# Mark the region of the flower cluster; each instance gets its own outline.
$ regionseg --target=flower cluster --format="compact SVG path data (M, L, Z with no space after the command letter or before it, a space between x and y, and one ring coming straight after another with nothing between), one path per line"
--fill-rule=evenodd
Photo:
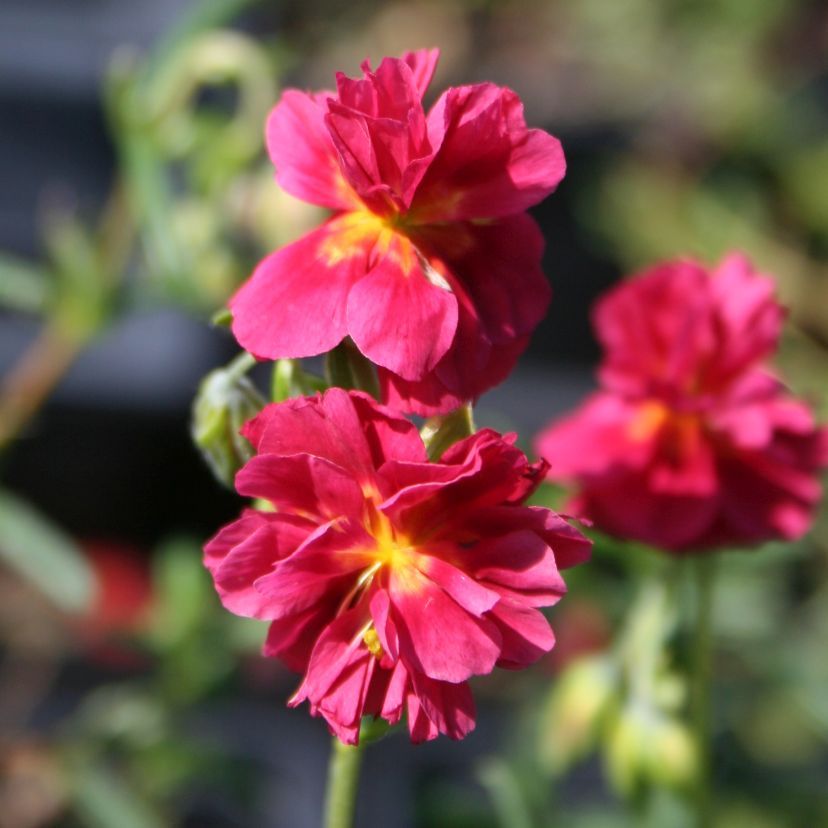
M511 438L486 429L462 438L452 427L437 429L430 444L433 463L417 428L395 411L432 415L451 412L505 378L546 309L551 291L540 269L543 237L525 210L554 190L566 168L558 139L527 126L516 94L490 84L450 88L426 114L422 100L437 63L436 49L383 60L375 72L365 63L359 81L338 74L336 93L285 92L267 122L267 145L284 190L335 212L320 228L266 258L231 300L234 335L256 358L296 358L329 352L347 337L376 368L385 408L362 392L337 389L266 406L240 430L255 451L235 477L238 493L270 502L272 510L249 509L205 545L205 561L225 606L234 613L271 622L265 650L305 676L291 704L307 701L344 743L357 743L364 715L394 723L406 716L412 741L464 736L474 726L474 707L467 680L496 667L523 668L553 647L554 635L539 608L554 604L566 590L559 570L586 558L590 542L552 511L523 505L546 471L545 463L530 464ZM225 422L226 384L196 412ZM223 443L213 454L235 469L244 453Z
M554 190L566 172L560 142L550 134L526 126L521 102L513 91L487 83L447 89L426 114L422 101L437 64L438 50L425 50L383 60L374 72L366 61L361 80L338 74L336 92L286 91L267 119L266 141L281 187L296 197L335 211L321 227L264 259L230 302L234 333L242 347L261 358L304 357L328 352L347 336L378 369L384 400L397 409L424 415L447 412L505 379L547 308L551 290L539 266L544 243L536 223L524 212Z
M547 428L536 441L539 452L552 459L550 478L579 486L572 508L612 534L642 541L675 552L689 552L727 545L748 545L774 538L794 539L806 532L821 491L816 474L828 461L828 430L818 428L807 405L788 394L766 363L777 347L784 312L775 299L772 279L755 272L742 254L730 254L712 272L690 259L665 263L611 290L596 307L594 323L605 352L599 371L600 388L573 414Z
M275 511L248 510L207 543L205 560L224 604L231 612L271 622L265 650L305 676L290 704L308 701L313 715L322 715L342 742L357 743L361 718L368 714L396 724L405 712L412 741L430 740L440 733L460 739L474 726L474 707L467 679L499 667L522 668L553 647L553 633L538 607L553 605L566 590L559 570L586 559L590 545L579 532L549 510L522 505L543 478L545 463L530 464L509 438L484 429L450 447L437 462L429 462L422 439L413 424L362 394L334 388L319 396L269 405L243 429L257 453L236 476L239 493L269 501Z

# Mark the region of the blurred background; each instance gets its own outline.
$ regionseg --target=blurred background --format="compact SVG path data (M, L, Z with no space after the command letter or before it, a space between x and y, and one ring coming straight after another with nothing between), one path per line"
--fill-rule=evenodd
M335 70L356 74L360 61L431 45L443 51L431 98L447 85L491 80L521 94L529 123L555 133L564 143L569 173L558 191L533 211L548 239L544 266L556 298L513 377L478 403L478 423L518 431L525 445L546 420L572 407L590 388L597 353L588 317L591 301L612 282L660 259L685 254L713 262L727 249L741 248L776 278L790 318L779 362L791 385L826 415L828 403L828 9L821 0L557 0L409 0L405 2L232 0L4 0L0 7L0 581L0 827L315 826L319 821L328 739L323 723L283 706L297 678L257 655L265 628L224 614L200 563L200 544L240 508L240 501L215 481L189 438L190 407L202 376L238 353L231 335L209 321L261 256L318 224L322 213L279 192L262 148L263 119L284 87L330 88ZM571 593L552 614L560 643L548 659L524 675L495 675L477 683L478 730L461 745L443 740L414 749L396 735L368 751L358 824L422 828L683 826L692 768L683 728L686 588L676 565L642 549L598 538L594 563L570 577ZM805 542L723 554L716 604L717 645L715 742L722 827L828 825L828 529L824 516ZM650 670L644 691L630 678ZM561 494L549 489L540 497L557 505Z

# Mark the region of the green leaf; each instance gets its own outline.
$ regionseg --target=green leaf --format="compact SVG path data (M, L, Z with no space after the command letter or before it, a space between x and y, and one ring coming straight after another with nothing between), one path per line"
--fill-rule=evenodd
M152 810L151 807L110 770L100 765L88 765L78 770L72 789L75 809L85 826L92 828L164 828L168 823Z
M477 773L478 780L487 791L492 801L494 811L497 815L498 823L503 828L532 828L533 820L520 785L513 771L504 760L492 756L484 760L479 767Z
M43 312L52 296L53 287L46 271L28 262L0 252L0 305L19 311L35 313Z
M208 575L201 562L202 552L198 545L184 538L178 538L167 541L159 548L154 560L153 573L154 588L157 598L157 604L153 625L153 641L163 651L179 646L190 637L198 634L210 612L214 609L213 596Z
M0 558L64 610L80 611L90 606L95 590L94 576L81 552L71 539L50 521L25 502L6 491L0 490Z
M350 339L346 338L326 355L325 370L326 374L325 378L329 385L349 390L353 389L365 391L376 399L380 399L380 391L375 369L372 363L365 357L361 353Z

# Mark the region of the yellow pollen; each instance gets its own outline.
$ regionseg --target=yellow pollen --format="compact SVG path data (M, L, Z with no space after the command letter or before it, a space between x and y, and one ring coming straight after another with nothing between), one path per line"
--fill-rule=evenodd
M377 633L374 627L370 626L363 635L363 643L372 655L379 660L383 659L384 652Z

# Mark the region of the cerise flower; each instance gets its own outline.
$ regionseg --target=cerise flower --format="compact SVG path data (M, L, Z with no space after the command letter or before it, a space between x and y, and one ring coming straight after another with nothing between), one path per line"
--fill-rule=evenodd
M530 464L510 440L486 429L450 447L438 462L429 462L417 428L360 393L331 389L321 396L269 405L244 430L258 452L236 476L238 492L271 501L276 511L247 510L239 520L221 530L205 547L205 560L224 605L234 613L271 621L265 652L305 675L291 705L308 699L312 714L323 716L342 742L356 743L362 715L379 716L393 724L406 714L412 741L431 739L441 732L460 739L474 726L474 707L467 679L497 667L520 668L532 663L553 646L554 636L539 607L554 604L566 590L558 570L586 559L590 542L550 510L521 505L543 476L545 464Z
M260 358L304 357L327 352L348 335L379 370L384 398L396 408L426 415L450 410L505 379L547 308L551 290L539 266L544 243L538 227L524 211L553 191L566 172L560 141L543 131L526 127L521 101L513 91L487 83L447 89L426 115L421 101L437 64L438 50L425 50L383 60L375 72L363 63L364 78L356 80L337 74L337 93L286 91L269 117L265 136L280 186L295 196L336 211L323 226L265 258L231 301L234 333L243 347Z
M606 353L598 372L602 387L573 414L549 426L537 439L539 453L554 459L549 477L578 484L573 507L608 532L678 552L707 549L723 545L750 545L774 538L795 539L808 529L820 492L817 471L828 462L828 431L816 427L809 406L789 395L764 363L776 348L783 316L771 279L755 273L744 256L732 253L710 272L693 260L667 262L610 291L597 305L593 321Z

